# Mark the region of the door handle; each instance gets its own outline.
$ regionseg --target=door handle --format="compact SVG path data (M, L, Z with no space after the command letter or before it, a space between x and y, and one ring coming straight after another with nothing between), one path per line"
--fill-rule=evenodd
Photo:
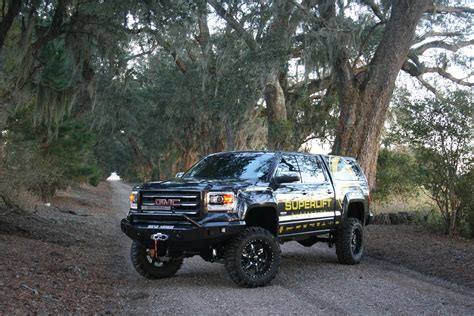
M305 190L303 190L302 193L302 195L306 195L309 193Z
M329 188L326 192L328 193L326 194L333 194L333 191L330 189Z

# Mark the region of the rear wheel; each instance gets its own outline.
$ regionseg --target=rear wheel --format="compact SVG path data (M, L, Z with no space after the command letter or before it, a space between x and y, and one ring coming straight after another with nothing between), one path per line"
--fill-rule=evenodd
M144 277L148 279L156 279L169 277L175 275L180 268L183 262L183 258L172 258L168 261L162 261L157 258L153 258L150 253L150 250L136 242L133 242L131 249L131 257L133 265L137 272Z
M341 225L337 234L336 239L336 252L339 262L343 264L353 265L359 263L363 255L364 251L364 229L360 221L356 218L347 218Z
M259 227L249 227L230 242L225 253L225 267L230 277L236 284L246 287L255 287L264 286L271 282L277 274L280 262L281 251L278 243L274 235L267 230Z

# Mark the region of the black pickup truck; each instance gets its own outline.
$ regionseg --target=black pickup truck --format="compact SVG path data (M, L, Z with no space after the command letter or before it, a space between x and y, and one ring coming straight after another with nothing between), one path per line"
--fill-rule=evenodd
M184 258L199 255L207 261L224 263L230 278L239 285L247 287L265 286L276 276L279 267L281 253L279 244L289 241L296 241L307 248L317 242L326 242L331 246L335 244L337 258L341 264L359 264L364 251L364 226L370 223L372 216L369 210L370 200L368 182L354 158L345 157L269 151L253 152L247 151L217 153L204 157L186 172L177 174L175 180L148 183L135 187L130 196L130 213L121 222L121 230L133 240L131 250L132 262L139 274L147 278L154 279L172 276L180 269Z

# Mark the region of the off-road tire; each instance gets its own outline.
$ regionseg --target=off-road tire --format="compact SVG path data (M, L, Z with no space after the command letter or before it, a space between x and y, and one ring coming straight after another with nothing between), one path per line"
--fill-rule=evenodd
M157 279L169 277L173 276L179 270L183 263L183 258L174 258L169 261L157 263L162 265L157 267L154 263L149 262L150 258L147 252L147 248L143 246L136 242L132 242L131 251L131 257L133 265L137 272L144 277L148 279Z
M350 217L344 220L339 229L336 236L336 252L339 263L344 264L350 265L354 265L360 263L362 257L364 252L364 228L360 221L356 218ZM354 247L353 243L353 238L359 239L356 246ZM353 236L356 234L356 237Z
M258 227L249 227L231 240L226 248L224 259L225 267L230 278L239 286L251 288L264 286L270 283L274 278L278 271L280 263L281 251L278 243L274 235L266 229ZM259 258L264 260L262 275L251 275L245 270L244 263L245 260L254 260L244 256L244 254L248 256L246 249L255 244L262 247L263 258ZM256 270L255 274L259 273Z

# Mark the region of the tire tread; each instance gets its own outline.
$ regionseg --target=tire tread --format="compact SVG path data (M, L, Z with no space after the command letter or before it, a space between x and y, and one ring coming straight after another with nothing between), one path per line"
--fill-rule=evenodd
M360 263L362 255L358 258L354 258L352 254L350 240L352 233L353 226L357 225L361 225L362 229L362 247L361 251L364 252L364 236L363 227L361 223L358 219L353 217L348 217L342 224L336 236L336 253L339 263L347 265L354 265Z

